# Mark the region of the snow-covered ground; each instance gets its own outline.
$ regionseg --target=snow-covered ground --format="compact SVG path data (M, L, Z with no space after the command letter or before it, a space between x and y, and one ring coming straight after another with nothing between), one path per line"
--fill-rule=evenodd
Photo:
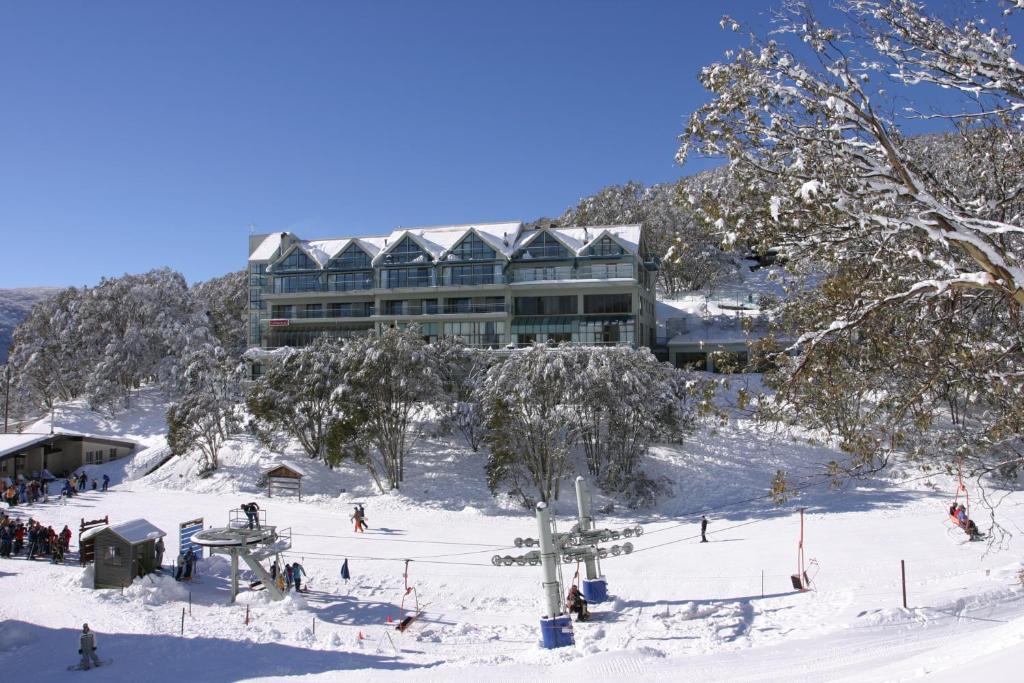
M253 499L266 511L268 523L292 529L293 547L286 561L300 560L308 572L309 593L270 604L263 592L245 592L229 607L227 562L203 560L197 580L185 585L164 577L144 578L125 591L88 589L88 570L19 559L0 560L0 654L23 675L42 682L88 676L104 681L363 680L568 680L908 680L930 673L929 680L1010 680L1024 650L1024 592L1020 581L1024 496L1012 493L999 508L1005 525L1016 534L1001 548L969 542L945 520L953 484L946 476L923 477L916 471L831 489L813 476L835 453L737 420L675 447L659 447L649 470L675 479L677 493L654 510L617 510L597 522L614 529L640 522L647 533L632 541L638 550L602 562L613 600L594 607L595 620L575 625L576 646L548 651L539 647L540 568L491 565L494 554L518 554L513 538L537 535L533 515L490 497L482 477L484 457L462 448L454 438L421 435L415 443L403 492L380 496L362 471L343 467L333 472L307 461L303 500L267 497L256 486L259 470L280 458L247 439L234 440L222 453L222 471L198 480L194 464L176 457L147 478L125 461L90 468L110 473L116 483L108 493L88 492L63 505L54 502L15 510L57 527L107 515L115 522L143 516L169 533L166 558L175 558L178 523L201 516L209 527L225 525L229 510ZM153 447L160 447L163 411L159 398L143 391L132 409L110 421L74 405L58 412L58 425L83 431L131 434ZM97 632L100 654L114 663L99 672L67 672L77 658L77 631L85 621ZM798 497L779 507L762 498L771 474L781 466L790 469L795 483L809 484ZM407 631L398 634L386 619L400 619L405 559L424 615ZM806 551L815 590L794 592L789 577L796 568L800 507L806 507ZM365 503L370 531L355 535L347 516L356 502ZM561 528L571 525L576 502L569 494L555 506ZM700 511L710 510L710 544L696 538ZM900 561L906 561L908 610L901 608ZM338 569L348 557L353 580L343 583ZM563 576L570 583L577 566L564 565Z

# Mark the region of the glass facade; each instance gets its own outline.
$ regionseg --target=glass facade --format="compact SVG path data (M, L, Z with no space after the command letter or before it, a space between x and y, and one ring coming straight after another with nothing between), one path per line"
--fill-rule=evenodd
M546 232L541 232L538 236L531 241L520 253L519 258L526 259L568 259L572 257L563 244Z
M302 274L298 275L278 276L274 277L274 293L297 293L322 291L320 276L316 274Z
M392 249L385 254L382 260L387 264L393 263L398 264L428 262L432 260L430 256L411 238L407 235Z
M624 254L622 247L610 237L606 235L588 249L589 255L599 257L617 257Z
M470 233L467 237L462 240L450 253L447 260L468 261L493 260L496 258L496 253L492 248L488 246L474 233Z
M423 245L432 245L428 229L421 240L406 232L374 266L373 256L359 245L387 243L352 241L322 267L295 239L281 248L286 257L275 263L249 263L249 339L253 347L303 346L321 335L341 339L390 325L406 326L415 315L427 340L454 335L477 347L503 348L509 344L560 343L609 345L644 343L654 327L650 280L637 255L605 235L579 254L562 242L556 228L530 233L505 233L505 245L533 239L509 258L469 229L439 263ZM618 280L602 287L600 280ZM280 320L271 326L267 319Z
M381 288L421 287L431 286L434 284L433 277L433 269L429 267L415 267L411 268L391 268L380 270Z
M499 284L503 281L500 264L479 264L477 265L464 265L444 268L442 281L446 285L472 285Z
M339 271L364 270L369 270L372 268L371 259L367 253L354 244L349 246L340 254L330 261L327 267L328 270Z
M533 316L540 315L557 315L574 314L578 313L577 300L577 295L563 296L523 297L515 297L514 309L516 316L523 315Z
M630 313L632 309L632 294L601 294L599 295L588 295L584 296L584 313L589 314L624 313Z
M319 270L320 266L306 254L299 249L295 249L283 260L273 265L273 270L275 273L296 271L302 271Z
M364 272L354 272L335 274L331 273L326 276L327 280L327 291L351 291L373 289L373 276L372 271L366 271Z

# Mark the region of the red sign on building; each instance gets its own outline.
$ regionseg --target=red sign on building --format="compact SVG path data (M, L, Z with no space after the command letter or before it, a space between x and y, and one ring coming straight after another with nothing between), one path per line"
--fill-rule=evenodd
M281 327L288 326L291 322L287 319L269 319L269 327Z

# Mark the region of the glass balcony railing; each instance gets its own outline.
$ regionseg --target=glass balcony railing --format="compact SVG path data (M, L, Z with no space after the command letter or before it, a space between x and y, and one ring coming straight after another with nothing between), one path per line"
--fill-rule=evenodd
M420 305L413 304L385 307L381 310L381 315L406 316L444 314L448 315L457 314L503 313L510 309L505 303L461 303L440 305L432 303Z
M272 311L271 319L282 320L321 319L361 317L368 317L374 314L374 306L366 306L368 307L336 308L329 307L324 309L281 311Z
M635 270L632 263L622 263L620 264L595 264L574 268L570 266L539 267L531 268L514 268L512 272L512 282L526 282L581 279L633 279L635 275Z

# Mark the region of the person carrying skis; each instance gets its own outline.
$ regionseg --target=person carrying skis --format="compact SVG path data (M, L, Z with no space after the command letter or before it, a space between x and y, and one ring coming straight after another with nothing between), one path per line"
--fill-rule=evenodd
M88 670L93 666L100 666L101 662L96 653L97 648L95 634L90 630L89 626L86 622L83 626L80 638L79 652L82 657L80 665L81 669Z
M369 528L367 523L365 510L363 504L359 503L358 508L363 528L368 529Z
M701 536L701 543L705 543L708 542L706 536L706 530L708 525L708 521L706 516L702 515L701 526L700 524Z
M301 584L302 576L306 575L303 566L298 562L293 562L291 566L292 578L295 591L298 593L302 592Z

